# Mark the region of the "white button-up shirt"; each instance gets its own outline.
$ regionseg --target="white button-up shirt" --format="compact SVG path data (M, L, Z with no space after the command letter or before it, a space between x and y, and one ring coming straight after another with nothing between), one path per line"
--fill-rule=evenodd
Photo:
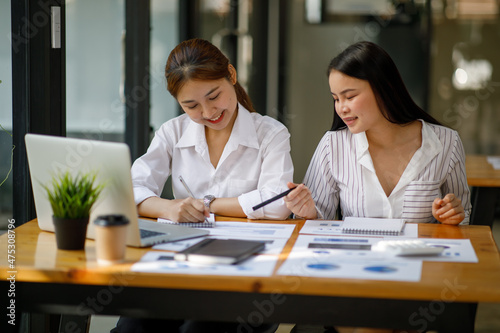
M409 222L436 222L432 214L432 203L434 199L452 193L461 200L465 211L465 218L461 224L468 224L471 208L470 195L465 172L465 156L462 144L457 132L445 127L422 122L422 145L415 153L406 167L398 183L388 197L384 191L376 174L368 148L369 146L365 133L352 134L348 129L327 132L322 139L317 148L306 174L304 182L311 190L319 215L326 219L334 219L339 200L343 216L394 218L402 218Z
M160 196L166 181L171 174L174 197L180 199L190 196L179 180L179 176L183 177L196 199L211 194L217 198L230 197L237 197L244 212L249 219L285 219L290 213L282 198L254 212L252 207L286 190L288 181L293 181L293 166L290 154L290 135L286 127L275 119L246 110L242 105L238 104L238 114L230 136L216 169L211 163L203 125L194 122L185 114L170 120L163 124L156 132L148 151L134 162L131 169L136 205L152 196Z

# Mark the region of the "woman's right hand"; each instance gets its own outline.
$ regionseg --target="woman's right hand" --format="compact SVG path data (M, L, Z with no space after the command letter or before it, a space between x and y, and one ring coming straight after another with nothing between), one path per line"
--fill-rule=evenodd
M194 199L189 197L184 199L178 199L170 200L170 204L168 208L168 212L164 217L175 222L203 222L205 218L210 216L209 212L206 209L201 199Z
M288 188L296 188L288 194L284 199L288 209L292 211L295 215L307 219L317 219L317 213L315 205L312 197L311 192L308 187L303 184L297 184L289 182L287 184Z
M137 206L139 215L141 216L155 218L162 218L177 222L200 222L204 221L205 217L210 217L210 213L204 205L203 200L190 198L182 199L173 199L173 200L152 196L143 201Z

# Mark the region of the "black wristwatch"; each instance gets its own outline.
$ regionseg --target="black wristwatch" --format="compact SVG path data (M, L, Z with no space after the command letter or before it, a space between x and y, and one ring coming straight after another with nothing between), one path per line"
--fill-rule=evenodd
M208 209L210 212L210 204L216 199L215 196L211 195L205 195L203 199L204 204Z

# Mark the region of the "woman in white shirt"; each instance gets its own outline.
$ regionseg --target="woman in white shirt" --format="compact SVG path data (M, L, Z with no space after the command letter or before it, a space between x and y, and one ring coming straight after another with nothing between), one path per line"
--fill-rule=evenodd
M282 199L253 212L252 207L282 192L293 178L293 167L290 153L289 132L283 124L269 117L258 114L253 108L250 98L237 81L236 71L219 49L206 40L193 39L183 42L174 48L168 58L165 70L168 90L186 113L163 124L156 133L146 153L135 161L131 169L135 199L140 215L155 218L160 217L179 222L201 222L212 213L228 216L243 217L254 219L285 219L291 214ZM274 332L278 325L262 323L230 323L151 319L121 317L112 333L145 332L238 332L250 326L254 332ZM171 176L175 200L160 198L165 182ZM179 180L180 175L185 181L194 198Z
M334 100L334 119L331 131L327 132L320 142L311 161L303 184L288 183L289 188L298 187L284 198L288 207L295 215L310 219L334 219L339 203L342 216L402 218L410 222L440 222L446 224L468 224L471 209L470 196L465 173L465 156L461 141L456 131L442 126L413 102L392 59L382 48L372 42L360 42L350 46L332 60L327 72L331 93Z
M171 53L167 61L165 72L168 90L179 103L185 113L164 123L157 131L146 154L136 160L131 168L136 203L140 215L156 218L160 217L179 222L192 222L203 221L210 212L220 215L258 219L285 219L290 213L283 201L279 200L253 212L252 207L280 193L287 188L287 183L293 179L293 168L290 152L289 133L286 127L275 119L261 115L254 110L250 98L237 81L236 71L219 49L207 41L200 39L193 39L179 44ZM172 175L172 186L175 199L171 200L160 197L165 181ZM183 178L196 199L192 198L178 177Z

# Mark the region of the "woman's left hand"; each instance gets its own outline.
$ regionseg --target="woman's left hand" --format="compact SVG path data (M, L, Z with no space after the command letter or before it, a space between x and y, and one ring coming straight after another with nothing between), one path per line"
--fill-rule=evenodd
M432 213L435 218L440 222L444 224L456 225L463 221L465 217L465 213L460 199L453 194L449 192L443 199L437 198L434 201L432 205Z

